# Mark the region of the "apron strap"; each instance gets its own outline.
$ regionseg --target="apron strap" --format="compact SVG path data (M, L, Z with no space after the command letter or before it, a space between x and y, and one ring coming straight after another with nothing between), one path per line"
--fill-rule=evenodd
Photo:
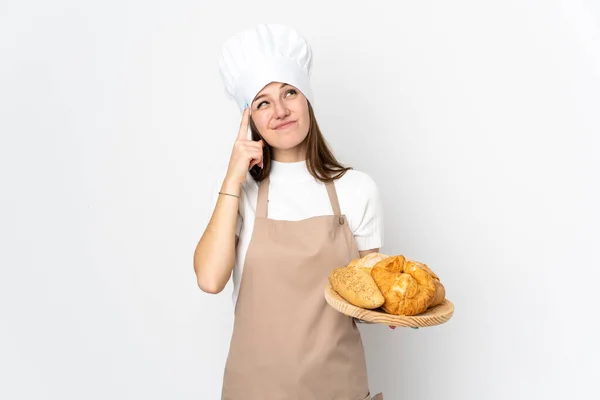
M333 181L330 181L325 183L326 188L329 196L330 202L335 216L341 216L341 211L335 186Z
M269 186L270 180L268 176L259 183L258 192L256 215L257 218L266 218L267 216L268 194L269 190Z

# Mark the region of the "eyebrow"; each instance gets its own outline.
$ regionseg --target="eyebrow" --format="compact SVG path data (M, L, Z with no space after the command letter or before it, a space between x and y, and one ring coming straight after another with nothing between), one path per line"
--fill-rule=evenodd
M266 96L266 94L262 94L258 96L257 96L252 103L253 103L257 101L261 98ZM292 86L286 83L284 83L280 86L279 90L280 89L286 86Z

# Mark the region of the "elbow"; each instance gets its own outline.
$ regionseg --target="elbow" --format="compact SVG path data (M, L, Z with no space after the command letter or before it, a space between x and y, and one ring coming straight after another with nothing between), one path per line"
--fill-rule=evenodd
M224 288L224 286L214 281L210 281L205 279L199 279L197 280L198 286L203 292L210 294L217 294L221 292Z
M197 280L198 287L204 292L210 294L217 294L223 291L230 277L224 275L222 271L223 269L218 266L218 261L207 259L200 257L200 253L196 252L194 256L194 268Z
M198 287L204 292L210 294L219 294L224 288L227 282L223 282L216 274L212 273L203 268L199 268L196 264L195 267L196 274Z

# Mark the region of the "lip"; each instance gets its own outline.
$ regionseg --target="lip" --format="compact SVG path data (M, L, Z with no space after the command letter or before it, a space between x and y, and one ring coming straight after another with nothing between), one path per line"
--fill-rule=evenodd
M297 121L287 121L289 122L285 122L278 125L273 128L275 130L284 129L290 126L296 122Z

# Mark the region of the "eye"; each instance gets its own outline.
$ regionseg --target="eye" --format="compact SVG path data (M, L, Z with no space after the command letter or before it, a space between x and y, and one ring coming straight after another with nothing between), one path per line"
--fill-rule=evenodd
M290 89L286 91L286 96L290 94L293 95L297 94L297 91L294 89Z
M260 109L262 105L267 104L269 103L265 101L260 102L257 106L257 109Z

